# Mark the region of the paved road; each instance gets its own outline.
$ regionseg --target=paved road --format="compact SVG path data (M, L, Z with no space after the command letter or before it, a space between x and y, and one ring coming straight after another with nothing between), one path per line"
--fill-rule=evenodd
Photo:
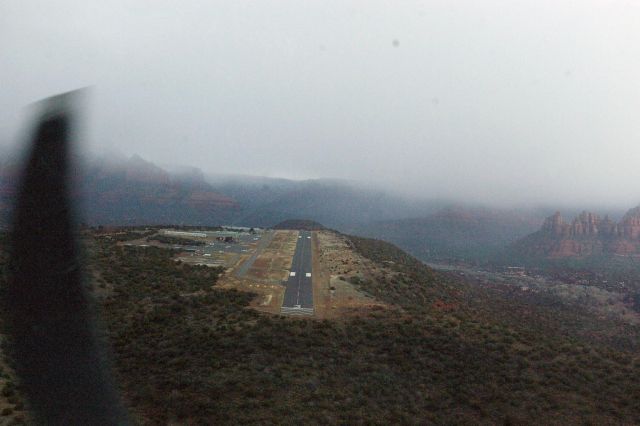
M257 246L255 251L240 267L236 272L236 276L240 278L244 276L248 271L264 248L265 248L270 244L272 240L275 232L270 230L263 234Z
M311 255L311 232L307 231L300 231L290 271L290 275L287 281L281 313L293 314L297 313L302 314L313 314L312 264Z

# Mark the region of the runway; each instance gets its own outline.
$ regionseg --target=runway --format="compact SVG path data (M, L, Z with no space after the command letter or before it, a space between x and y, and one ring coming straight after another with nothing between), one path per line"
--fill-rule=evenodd
M312 265L311 252L311 231L300 231L290 270L289 276L286 282L286 286L281 313L285 314L313 315L313 309Z

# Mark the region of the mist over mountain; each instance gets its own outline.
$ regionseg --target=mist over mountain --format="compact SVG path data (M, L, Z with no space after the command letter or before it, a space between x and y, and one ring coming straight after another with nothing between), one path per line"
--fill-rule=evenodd
M368 188L346 181L327 179L296 181L279 179L235 177L225 181L211 183L215 190L228 195L241 204L242 212L233 222L237 224L247 224L253 226L269 226L293 217L312 219L332 228L343 230L351 229L357 225L374 221L407 217L433 211L443 202L439 201L418 201L396 195L384 190Z
M342 232L386 240L395 244L424 261L455 260L482 262L507 252L514 253L512 244L540 228L552 208L500 208L479 206L471 203L411 198L386 189L351 181L335 179L295 180L255 176L206 174L196 167L184 166L159 166L136 155L129 157L117 154L78 158L83 165L76 173L74 194L83 222L93 225L181 224L214 226L223 224L258 227L270 227L290 219L312 220ZM616 252L632 250L633 242L618 240L615 244L598 242L588 250L583 237L580 243L567 239L568 231L564 230L551 239L549 233L538 233L519 243L515 252L544 255L584 253L594 247L607 247ZM12 205L18 173L16 155L6 155L0 162L0 219L6 225ZM609 209L610 217L617 220L623 213ZM568 215L579 214L577 209L565 209ZM623 218L619 229L624 229L628 220Z
M233 217L239 206L232 198L214 191L212 187L202 180L171 174L154 164L135 155L130 158L116 157L85 158L83 166L76 168L72 183L74 198L80 218L83 222L94 225L125 225L148 224L189 224L204 225L228 221ZM9 219L19 175L19 170L14 159L5 159L0 165L0 216L5 224Z
M546 212L542 209L518 210L496 209L477 207L454 206L441 209L433 214L412 218L368 223L358 227L353 231L357 234L392 242L423 261L453 260L484 261L489 259L509 244L537 229L543 221Z
M136 155L129 158L117 155L108 155L99 157L78 159L85 164L75 172L74 194L83 222L94 225L138 225L142 224L237 225L260 227L269 227L288 219L295 218L314 220L333 228L345 230L364 223L408 217L433 211L442 202L414 200L343 180L325 179L297 181L277 178L225 175L208 176L195 167L160 167ZM0 163L0 205L3 221L6 223L12 204L19 173L15 159L5 158Z

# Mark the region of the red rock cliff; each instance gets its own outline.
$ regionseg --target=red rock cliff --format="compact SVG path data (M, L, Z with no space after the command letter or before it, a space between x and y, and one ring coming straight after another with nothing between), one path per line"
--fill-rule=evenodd
M519 241L516 245L520 250L529 254L543 256L551 258L582 257L597 254L608 254L640 256L640 206L628 211L620 222L616 223L606 216L602 219L596 214L584 211L570 222L566 222L558 212L547 218L539 231Z

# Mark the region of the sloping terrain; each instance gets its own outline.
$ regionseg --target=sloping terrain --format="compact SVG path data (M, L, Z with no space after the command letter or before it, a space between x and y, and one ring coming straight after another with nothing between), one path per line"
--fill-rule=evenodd
M441 210L429 216L363 224L355 228L354 232L360 235L392 242L422 260L449 260L486 261L510 244L538 228L544 218L535 211L490 210L492 209L452 207Z
M378 265L353 250L351 241L345 236L332 231L315 232L314 244L315 261L313 266L315 275L314 282L314 299L315 317L320 318L344 318L358 316L368 316L374 311L393 309L398 309L398 307L387 304L367 293L360 287L359 283L378 269Z
M632 424L640 422L640 386L635 379L640 372L638 330L594 318L577 309L567 313L530 295L519 295L466 283L453 276L434 271L392 245L381 241L342 236L353 251L377 266L364 275L347 277L356 288L393 309L371 310L366 314L326 320L296 319L248 310L253 294L217 288L219 269L186 265L175 261L171 250L122 246L111 240L88 236L85 244L91 252L89 267L112 349L117 377L125 400L135 420L143 424L189 423L256 424L300 423L359 424L415 423L464 424L540 424ZM582 334L582 328L608 332L596 335Z
M90 223L108 225L116 224L125 225L170 223L196 225L217 225L224 222L238 210L238 203L231 198L215 191L203 181L183 180L136 156L123 163L109 164L95 162L89 166L83 176L80 201L83 201L84 213Z
M235 225L261 227L270 227L289 218L306 218L347 231L359 223L413 216L434 210L431 202L413 201L376 189L366 188L350 182L325 179L298 181L258 177L228 176L207 177L200 170L192 168L164 169L137 156L128 157L77 159L83 168L74 171L76 184L74 199L79 204L82 221L92 225L143 225L159 224L190 225ZM0 161L0 225L4 225L12 205L18 172L16 159L2 157Z
M215 191L211 186L203 181L179 175L172 175L161 168L136 156L126 159L109 160L99 159L88 161L83 169L75 170L74 178L75 188L73 198L84 222L99 225L116 225L163 224L167 223L197 225L218 225L226 222L238 212L239 204L230 197ZM18 170L11 160L0 161L0 224L6 221L12 207L18 178Z
M239 179L235 180L211 181L215 189L236 199L243 207L243 211L235 219L238 224L249 224L253 226L271 226L291 218L304 218L316 221L332 229L351 230L355 225L376 221L407 217L432 211L437 202L421 201L414 201L380 190L368 188L346 181L323 179L299 181L288 181L280 179Z
M324 226L317 222L311 220L297 219L288 219L273 226L274 229L280 229L303 230L307 230L311 231L324 229Z
M539 230L520 239L512 244L499 256L494 259L495 264L500 265L510 264L527 266L531 270L571 284L585 284L621 294L630 301L640 296L640 210L636 207L630 210L617 222L606 216L602 218L595 214L584 211L570 221L565 221L559 212L547 218Z

